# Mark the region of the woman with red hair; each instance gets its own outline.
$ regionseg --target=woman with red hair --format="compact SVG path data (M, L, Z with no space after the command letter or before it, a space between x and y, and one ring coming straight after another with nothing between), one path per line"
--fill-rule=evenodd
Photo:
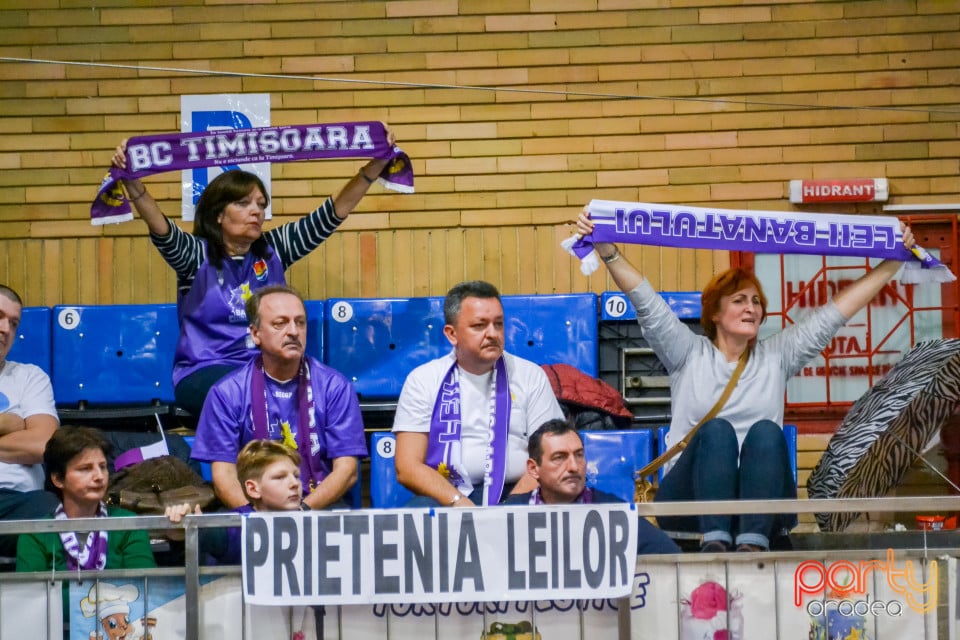
M666 445L671 446L682 440L718 402L742 357L747 358L738 381L717 415L700 426L682 453L664 466L664 475L655 499L665 501L796 498L796 487L782 430L786 382L829 344L836 332L871 300L898 271L902 263L886 259L802 321L759 341L759 327L766 317L767 301L757 277L741 269L731 269L714 277L703 290L701 320L705 335L698 335L681 322L638 270L628 262L612 242L593 245L615 282L634 304L643 334L670 376L672 417ZM703 552L768 550L772 540L783 540L797 521L794 514L748 514L735 518L729 515L667 516L657 518L663 529L701 532ZM594 228L586 208L578 217L578 232L586 236ZM909 227L904 227L903 242L908 250L915 242Z

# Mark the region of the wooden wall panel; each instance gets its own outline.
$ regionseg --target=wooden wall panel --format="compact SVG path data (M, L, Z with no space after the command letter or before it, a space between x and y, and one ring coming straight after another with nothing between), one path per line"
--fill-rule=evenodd
M0 13L0 98L0 279L22 291L29 304L97 304L174 301L175 277L152 247L140 222L102 228L87 225L88 208L114 147L123 137L178 129L181 93L269 92L274 124L380 119L391 122L417 173L417 193L406 197L374 188L355 213L326 245L290 270L289 280L309 297L440 295L463 278L488 278L506 293L600 292L613 286L604 274L585 277L558 245L581 206L593 197L740 208L791 210L786 187L791 178L888 176L895 204L960 202L958 76L960 9L952 2L797 2L761 8L731 0L664 8L657 3L440 1L276 2L207 6L194 0L167 0L160 8L126 0L92 8L55 0L33 9L27 2L5 3ZM273 170L274 212L278 223L302 214L339 188L362 163L339 161L276 165ZM625 251L660 289L695 290L728 264L727 253L632 247ZM179 209L179 175L162 174L146 181L167 212ZM176 69L210 70L241 75L189 74ZM869 205L839 211L876 212L879 206Z

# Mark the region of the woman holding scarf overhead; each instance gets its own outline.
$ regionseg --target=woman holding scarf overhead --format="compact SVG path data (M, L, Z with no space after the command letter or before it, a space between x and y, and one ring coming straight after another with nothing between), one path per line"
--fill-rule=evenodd
M193 235L183 232L165 216L140 180L121 180L129 199L149 229L151 240L178 276L178 312L181 331L174 360L173 379L177 406L198 416L210 387L223 376L246 363L253 354L244 307L245 301L253 290L272 284L286 284L285 272L293 263L307 255L327 239L348 216L388 164L389 159L372 159L343 188L337 196L329 198L309 215L266 232L262 230L269 197L261 180L254 174L239 170L224 172L211 181L197 201ZM121 169L126 168L126 140L116 148L111 164ZM393 146L394 135L386 128L387 142Z
M596 243L594 247L618 287L632 300L644 336L670 375L672 412L667 446L678 444L715 407L734 375L740 376L716 415L702 424L681 454L663 466L665 474L654 499L664 501L796 498L796 488L782 431L786 382L827 346L838 330L861 309L897 274L902 262L886 260L841 291L831 301L800 322L762 340L758 340L759 325L766 319L766 298L755 275L735 268L715 276L702 292L701 322L706 335L697 335L682 323L636 268L625 259L613 243ZM734 518L728 515L658 517L662 529L696 531L703 533L702 551L762 551L796 525L796 515L749 514ZM588 236L594 228L586 207L577 220L577 231ZM909 250L915 241L909 227L903 227L903 245Z
M110 446L96 429L85 427L64 427L57 430L47 443L43 458L48 488L62 500L53 517L59 519L135 516L132 512L104 504L109 478L107 463ZM51 532L23 534L18 541L16 569L20 571L63 571L137 568L156 567L147 533L143 531L91 531L81 534L74 532L55 533Z

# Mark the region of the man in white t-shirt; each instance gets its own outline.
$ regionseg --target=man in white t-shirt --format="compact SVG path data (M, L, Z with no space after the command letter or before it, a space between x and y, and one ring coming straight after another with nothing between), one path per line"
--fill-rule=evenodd
M455 285L444 299L445 334L453 347L450 354L417 367L406 379L398 403L393 428L397 442L395 463L399 482L418 496L408 506L442 505L458 507L499 503L512 493L532 491L538 484L526 471L528 437L541 423L564 416L544 372L538 365L504 352L504 315L499 293L493 285L478 280Z
M37 366L9 361L7 356L15 341L22 313L22 301L17 293L5 285L0 285L0 520L35 519L52 514L58 502L53 494L43 491L42 455L47 442L59 424L49 377ZM14 556L16 552L15 536L0 536L0 556Z

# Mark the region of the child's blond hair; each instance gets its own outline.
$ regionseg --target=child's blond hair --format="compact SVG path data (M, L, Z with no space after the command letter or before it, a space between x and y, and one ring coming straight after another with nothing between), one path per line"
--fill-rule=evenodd
M237 475L245 496L252 502L251 497L247 495L246 480L260 481L266 468L273 463L282 459L289 459L299 470L301 462L301 457L297 451L277 441L264 439L250 441L243 447L238 455L236 465Z

